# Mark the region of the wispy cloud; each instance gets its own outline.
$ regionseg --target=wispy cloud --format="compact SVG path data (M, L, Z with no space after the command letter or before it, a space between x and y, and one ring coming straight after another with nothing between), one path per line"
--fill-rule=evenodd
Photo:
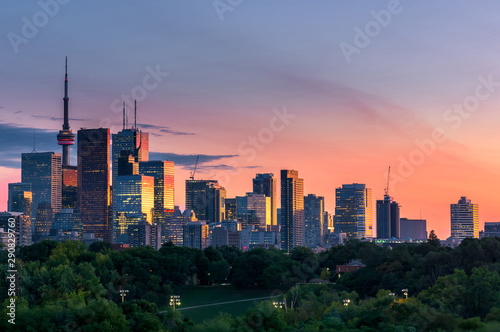
M139 127L147 129L156 129L160 132L175 135L195 135L195 133L189 132L176 131L171 129L169 127L157 125L147 124L138 124L138 128ZM161 136L160 134L156 134L155 136Z
M61 117L42 116L40 115L32 115L33 118L38 119L44 119L52 121L62 121L65 120ZM74 118L69 118L70 121L90 121L90 119Z
M197 156L199 156L198 161L198 165L201 167L205 167L204 163L205 164L213 162L218 160L237 157L239 155L213 155L199 154L201 155L193 154L182 154L168 153L154 152L150 152L150 160L166 160L173 161L176 165L185 167L190 166L194 166L196 162Z

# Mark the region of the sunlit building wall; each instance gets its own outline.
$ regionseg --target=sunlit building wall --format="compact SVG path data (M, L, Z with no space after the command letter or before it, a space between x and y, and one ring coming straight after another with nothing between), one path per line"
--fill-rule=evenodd
M288 252L292 251L295 246L304 246L304 180L298 177L298 171L294 170L281 170L281 249L282 249Z
M236 197L237 213L237 220L242 224L244 228L250 225L254 225L257 229L266 230L271 226L271 218L272 214L271 207L271 198L263 194L251 193L247 193L246 196L240 197Z
M154 201L153 222L165 222L165 210L174 212L174 162L170 161L147 161L139 163L139 173L143 175L154 177Z
M271 225L278 226L277 211L277 187L276 180L273 173L264 173L262 174L257 174L253 181L253 192L259 194L264 194L265 196L270 198L271 220Z
M126 234L129 226L138 224L143 220L150 224L153 222L154 198L154 177L143 175L127 175L125 176L117 176L115 180L113 211L113 219L115 242L120 242L120 236Z

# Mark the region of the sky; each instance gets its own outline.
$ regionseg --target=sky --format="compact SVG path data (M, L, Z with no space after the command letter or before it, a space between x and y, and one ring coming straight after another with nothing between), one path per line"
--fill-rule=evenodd
M64 57L69 58L70 125L75 133L79 128L109 127L114 134L122 128L121 102L126 101L130 111L134 97L138 100L138 128L150 133L151 158L175 161L175 204L184 207L184 183L200 154L196 178L216 179L227 188L228 198L251 192L254 174L273 172L279 180L279 169L296 169L304 180L305 192L324 196L328 212L335 213L335 188L351 183L365 183L373 192L373 213L375 217L375 200L383 197L390 165L389 193L401 206L401 217L427 219L427 230L434 229L440 239L450 236L450 205L465 195L479 206L480 230L485 221L499 221L500 137L500 66L499 3L495 1L330 1L266 0L99 1L44 0L38 1L11 1L2 5L0 28L0 211L6 209L7 183L20 181L20 153L33 151L33 132L36 139L36 151L60 151L55 138L62 125L63 103ZM71 148L72 163L76 165L76 148Z

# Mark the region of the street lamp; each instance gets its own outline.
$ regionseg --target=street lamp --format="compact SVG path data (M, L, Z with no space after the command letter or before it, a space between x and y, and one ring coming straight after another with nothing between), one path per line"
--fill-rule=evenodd
M350 302L350 299L344 299L343 301L343 305L346 306L348 306Z
M181 305L180 298L180 296L178 295L171 295L170 298L170 305L173 306L173 310L175 310L175 306L177 305L177 306Z
M284 308L285 306L285 302L273 302L274 307L280 309Z
M408 297L408 289L406 288L404 289L402 289L404 296L405 294L405 299L409 298Z
M122 298L122 302L124 302L124 299L127 294L129 291L130 290L122 289L119 291Z

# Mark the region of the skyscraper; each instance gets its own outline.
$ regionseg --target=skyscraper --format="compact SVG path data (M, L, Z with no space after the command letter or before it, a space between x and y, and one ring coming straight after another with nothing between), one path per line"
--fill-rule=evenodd
M183 246L185 247L194 248L202 250L209 246L209 226L203 221L198 221L194 222L189 222L183 225Z
M22 153L22 166L21 175L22 183L31 183L32 199L32 218L35 218L37 208L39 203L43 202L47 202L51 204L54 213L60 212L61 208L62 183L61 174L61 154L52 152L45 152L41 153L33 152L31 153Z
M106 241L111 242L111 226L109 220L110 190L109 181L110 183L110 132L108 128L100 128L96 129L82 129L78 131L78 204L81 215L84 233L94 233L96 238L102 238Z
M372 237L372 191L363 184L353 183L355 184L346 184L341 187L336 189L335 225L335 233L346 233L348 239L358 238L359 239Z
M193 210L198 220L205 220L211 222L219 222L225 219L225 207L226 189L220 186L216 180L194 180L190 179L186 181L186 210Z
M389 195L384 195L384 200L376 200L376 212L377 234L377 238L400 238L400 211L399 204L392 199Z
M454 238L464 239L465 238L479 238L479 225L478 208L478 204L472 204L470 199L467 199L467 197L461 197L457 204L450 204L451 216L451 237Z
M40 240L49 235L52 224L54 220L54 215L53 210L50 203L46 202L42 202L38 204L36 211L36 220L34 224L34 237L36 241Z
M174 208L174 162L170 161L145 161L139 163L139 174L150 176L154 178L154 203L153 222L165 222L165 213L169 217L173 216Z
M289 253L295 246L304 246L304 184L303 179L298 178L298 171L292 170L281 170L281 248Z
M240 197L236 197L237 215L237 220L242 224L244 228L250 225L254 225L256 229L264 230L268 230L269 226L271 226L271 198L263 194L251 193L247 193L246 196Z
M20 212L31 217L32 201L31 183L8 183L8 204L7 211L12 212Z
M271 225L275 226L278 225L277 214L277 203L276 182L273 173L264 173L262 174L257 174L253 181L253 192L259 194L263 194L267 197L271 197Z
M153 220L154 202L154 178L150 176L140 175L125 175L116 177L115 182L113 208L113 226L114 230L113 235L114 237L113 242L127 242L119 237L126 234L129 225L136 225L143 221L152 224Z
M311 194L304 197L304 221L305 227L304 231L305 235L305 246L311 248L318 247L322 246L323 242L323 236L325 233L324 224L325 226L324 219L325 212L324 209L324 197Z
M130 151L136 162L149 161L149 134L141 132L136 128L124 128L120 132L112 135L112 184L118 175L118 160L122 151Z

